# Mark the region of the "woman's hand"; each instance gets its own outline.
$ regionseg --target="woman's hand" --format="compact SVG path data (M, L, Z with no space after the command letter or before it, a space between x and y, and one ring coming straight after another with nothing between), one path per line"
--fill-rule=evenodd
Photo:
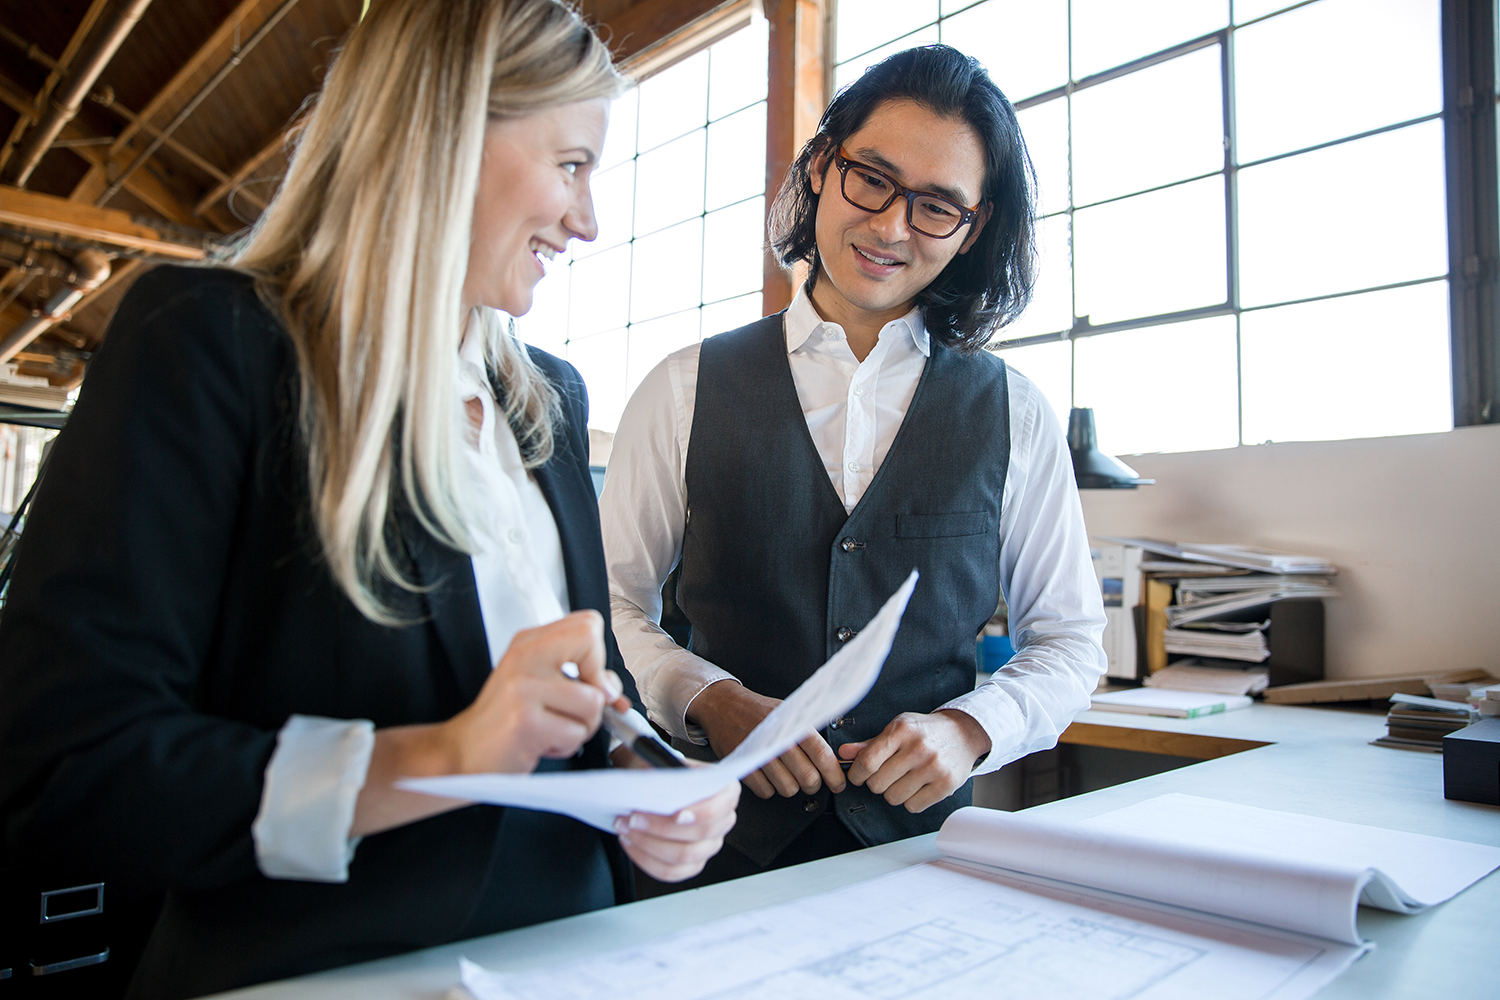
M617 818L615 828L622 846L632 861L650 876L662 882L679 882L701 873L706 862L722 848L724 835L734 826L740 785L735 781L713 796L685 808L671 817L639 812Z
M595 610L575 612L549 625L518 632L474 702L439 728L452 764L445 773L531 773L541 759L564 759L575 754L598 729L606 700L622 707L620 679L604 667L603 619ZM577 681L561 671L564 662L577 664Z
M392 786L397 779L461 773L531 773L542 758L570 758L598 729L604 704L612 697L617 707L627 707L618 676L604 668L603 619L596 611L586 609L544 626L518 632L474 702L447 722L377 729L366 782L358 796L351 835L369 835L460 807L466 802L398 790ZM565 661L578 665L577 681L561 671Z

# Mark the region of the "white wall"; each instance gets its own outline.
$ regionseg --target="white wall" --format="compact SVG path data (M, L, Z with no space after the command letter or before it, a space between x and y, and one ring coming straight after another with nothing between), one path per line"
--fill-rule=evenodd
M1327 676L1341 678L1480 668L1500 676L1500 424L1438 434L1328 442L1273 444L1207 452L1121 457L1144 477L1157 479L1158 485L1129 490L1082 490L1084 515L1091 535L1136 535L1174 540L1236 542L1327 556L1338 566L1341 597L1327 600Z

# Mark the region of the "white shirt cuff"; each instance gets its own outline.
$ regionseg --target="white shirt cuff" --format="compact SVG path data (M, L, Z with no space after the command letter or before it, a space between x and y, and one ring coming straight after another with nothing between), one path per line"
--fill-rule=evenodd
M974 691L965 693L941 706L938 710L953 710L962 712L975 720L990 739L991 749L970 773L975 776L991 772L1032 751L1024 746L1019 738L1027 729L1025 716L1021 708L1005 690L990 684L984 684Z
M364 720L337 720L293 714L278 733L277 747L267 765L262 800L251 830L259 869L270 878L340 883L348 881L348 866L360 838L350 836L357 797L365 782L374 745L374 723Z

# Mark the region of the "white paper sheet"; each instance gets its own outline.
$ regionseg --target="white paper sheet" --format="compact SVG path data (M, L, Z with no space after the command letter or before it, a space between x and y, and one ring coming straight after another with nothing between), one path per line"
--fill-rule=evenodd
M940 862L915 867L816 897L721 919L641 945L541 970L498 974L462 960L461 981L477 1000L694 1000L883 998L887 1000L952 1000L956 997L983 997L987 1000L1203 1000L1303 1000L1328 983L1367 949L1210 922L1024 883L1002 876Z
M1096 817L1087 825L1148 836L1164 842L1212 843L1226 849L1258 852L1285 858L1293 857L1325 865L1340 864L1373 870L1381 877L1366 885L1362 902L1395 912L1412 913L1442 903L1500 866L1500 848L1455 840L1266 809L1178 793L1161 796Z
M862 700L877 680L919 576L916 569L863 629L761 722L732 753L720 761L706 767L660 770L609 769L531 774L476 774L400 780L397 787L439 796L567 814L602 830L611 830L615 817L638 811L667 815L703 799L761 767Z
M1080 823L1049 820L1045 816L966 808L949 817L938 837L938 847L947 856L1054 880L1211 913L1355 945L1361 943L1355 915L1360 901L1398 912L1412 913L1443 901L1500 866L1500 848L1321 819L1174 793L1161 796Z

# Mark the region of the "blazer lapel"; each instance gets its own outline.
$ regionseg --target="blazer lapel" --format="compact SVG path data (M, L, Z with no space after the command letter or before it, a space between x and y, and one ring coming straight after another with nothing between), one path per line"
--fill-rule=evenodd
M571 453L574 444L570 435L559 434L556 439L556 450L549 462L531 471L552 513L558 532L567 576L569 605L572 611L595 605L582 591L576 568L593 565L602 553L591 552L589 548L598 546L597 503L590 481L586 497L580 495L581 477L567 474L578 460Z
M438 543L418 527L409 534L410 548L419 581L425 589L422 595L432 623L466 704L476 697L492 670L470 557Z

